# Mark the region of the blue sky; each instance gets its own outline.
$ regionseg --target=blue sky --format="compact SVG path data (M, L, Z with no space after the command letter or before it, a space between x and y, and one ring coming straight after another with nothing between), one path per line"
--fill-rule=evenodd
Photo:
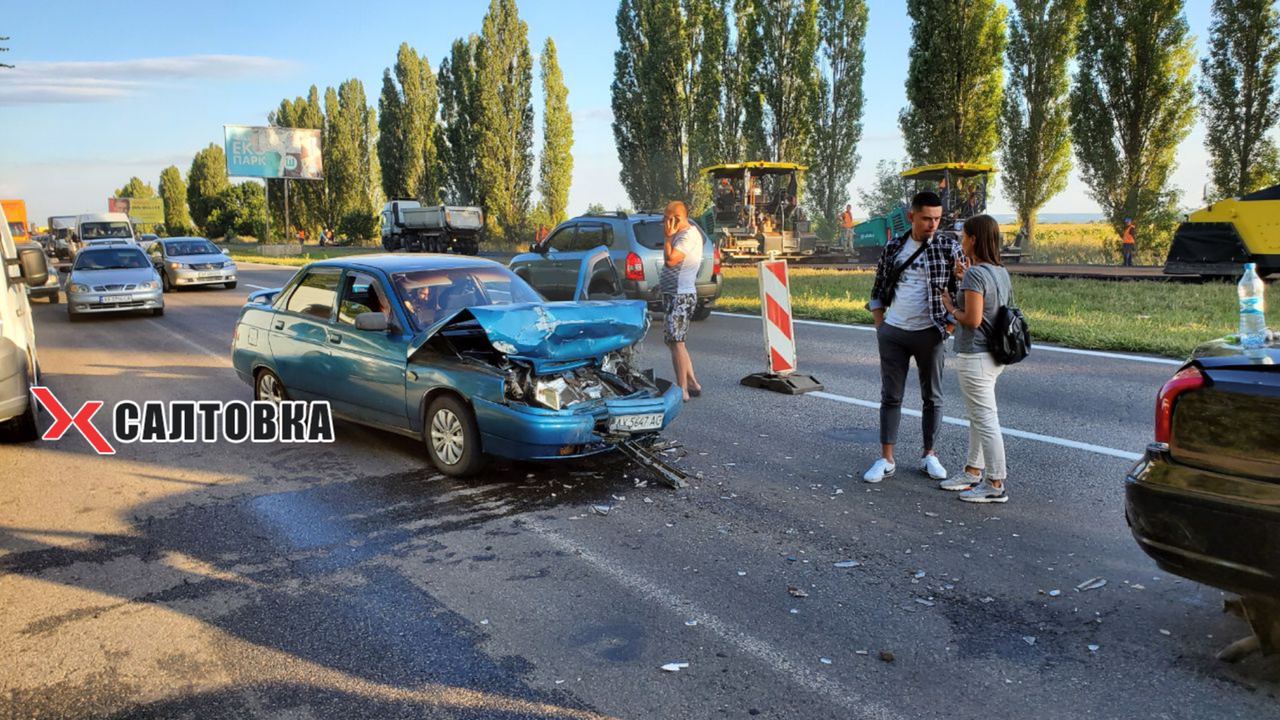
M375 104L383 70L393 62L399 42L408 41L437 67L453 39L478 31L488 2L469 0L454 2L279 2L161 3L138 0L113 6L95 2L10 2L0 34L11 36L4 60L19 67L0 75L0 196L26 198L32 218L105 209L105 198L134 174L154 184L162 168L174 163L185 172L195 151L211 142L222 143L222 124L265 124L266 115L283 97L304 94L310 85L335 85L352 76L361 79ZM569 210L580 213L593 201L610 207L629 204L618 180L618 164L610 127L609 90L616 44L615 3L608 0L522 0L520 6L535 57L549 35L556 41L575 120L575 167ZM866 108L860 167L850 190L857 210L855 189L869 183L877 160L904 156L896 115L903 106L909 27L903 0L870 0L870 24L867 41ZM1207 169L1200 123L1180 149L1176 179L1187 205L1198 205ZM1097 211L1077 177L1066 191L1050 202L1044 212L1084 213ZM1186 13L1200 53L1209 22L1209 0L1189 0ZM1008 205L1000 198L990 210L1006 213Z

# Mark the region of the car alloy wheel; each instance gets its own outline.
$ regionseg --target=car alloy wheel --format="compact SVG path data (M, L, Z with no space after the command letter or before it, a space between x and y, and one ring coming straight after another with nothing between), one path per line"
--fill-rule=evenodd
M275 374L269 370L264 370L259 375L255 389L256 400L277 403L277 404L288 399L288 397L283 384Z
M465 449L465 441L462 423L456 415L448 408L439 408L432 418L430 432L432 446L436 456L447 465L456 465L461 458Z

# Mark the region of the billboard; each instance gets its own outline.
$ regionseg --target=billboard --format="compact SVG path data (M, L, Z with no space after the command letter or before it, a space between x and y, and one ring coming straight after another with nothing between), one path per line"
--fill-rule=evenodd
M321 130L315 129L230 125L225 125L224 132L228 175L240 177L304 179L318 180L323 178L321 150Z
M162 198L126 198L110 197L107 202L108 212L119 212L128 214L133 222L143 224L158 224L164 222L164 207Z

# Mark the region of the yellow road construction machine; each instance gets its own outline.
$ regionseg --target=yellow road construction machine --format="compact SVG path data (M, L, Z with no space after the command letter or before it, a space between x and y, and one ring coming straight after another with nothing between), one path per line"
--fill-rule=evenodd
M1164 268L1166 274L1177 275L1224 276L1239 277L1244 263L1255 262L1259 276L1280 272L1280 184L1236 198L1222 200L1190 214L1175 233Z

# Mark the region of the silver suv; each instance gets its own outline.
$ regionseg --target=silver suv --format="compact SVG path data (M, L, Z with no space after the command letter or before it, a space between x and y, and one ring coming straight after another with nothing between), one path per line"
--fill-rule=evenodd
M530 252L518 255L510 261L510 268L539 290L550 300L573 300L582 259L595 248L605 246L623 284L623 289L627 298L647 301L652 309L661 308L660 273L663 266L664 244L663 215L650 213L629 214L618 212L575 217L558 225L544 241L535 245ZM704 231L705 242L702 262L696 282L699 305L692 318L702 320L710 316L712 303L721 295L722 281L719 250Z

